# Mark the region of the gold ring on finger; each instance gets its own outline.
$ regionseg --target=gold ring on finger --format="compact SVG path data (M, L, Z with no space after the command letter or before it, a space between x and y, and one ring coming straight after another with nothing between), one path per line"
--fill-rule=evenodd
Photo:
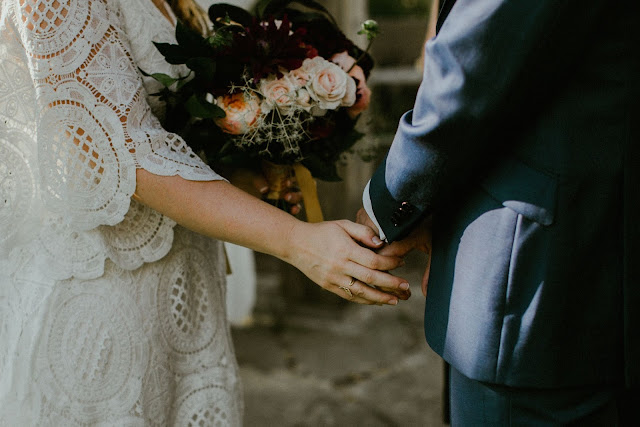
M352 276L350 283L349 281L349 285L347 286L352 287L354 285L357 279L356 279L353 277Z
M345 292L350 298L354 296L353 295L351 291L348 287L341 286L340 289L344 290Z

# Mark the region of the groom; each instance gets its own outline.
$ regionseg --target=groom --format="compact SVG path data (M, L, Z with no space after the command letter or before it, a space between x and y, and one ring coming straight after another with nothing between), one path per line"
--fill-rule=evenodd
M413 110L403 116L389 154L366 188L360 222L376 227L391 245L384 250L402 253L415 246L427 247L426 218L430 217L433 245L425 318L428 344L451 365L451 413L453 425L619 425L630 410L638 411L640 378L640 214L638 107L638 14L635 0L446 0L440 12L437 36L427 44L424 78Z

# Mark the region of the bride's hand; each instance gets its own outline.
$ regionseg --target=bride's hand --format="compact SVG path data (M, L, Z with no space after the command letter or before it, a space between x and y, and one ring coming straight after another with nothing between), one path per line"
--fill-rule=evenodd
M382 291L397 292L403 300L408 298L409 294L408 290L409 286L406 280L392 275L386 272L402 266L404 262L400 257L379 255L357 243L376 249L383 244L370 228L345 220L314 224L296 222L289 234L289 250L284 260L292 264L321 287L345 299L362 304L384 304L397 305L398 297Z

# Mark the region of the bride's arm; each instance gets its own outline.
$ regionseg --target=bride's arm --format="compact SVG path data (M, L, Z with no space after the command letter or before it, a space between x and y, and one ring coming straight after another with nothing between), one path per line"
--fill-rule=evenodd
M224 181L189 181L177 176L168 177L155 175L143 169L137 169L136 200L173 219L183 226L206 236L235 243L279 258L295 266L311 279L325 289L347 299L366 304L397 304L396 297L364 285L365 283L388 289L401 289L407 286L405 280L379 270L390 270L400 266L403 262L400 258L380 256L356 243L353 238L370 247L377 247L381 245L370 228L346 221L308 224L247 194ZM349 297L348 292L339 287L348 287L354 297ZM359 280L349 288L352 276Z
M48 16L32 12L48 7L46 0L7 0L2 4L2 13L20 41L36 94L37 162L40 178L47 185L42 192L42 203L46 209L64 218L72 229L84 231L103 225L113 226L122 221L129 208L129 198L136 189L140 201L189 228L209 236L241 244L276 256L294 265L323 287L341 296L353 293L357 302L394 303L396 298L358 283L349 288L352 276L371 284L394 289L405 281L372 269L392 269L401 262L396 258L385 258L363 248L349 238L349 233L364 241L371 240L373 235L366 227L344 222L311 225L303 223L223 182L191 152L180 138L165 131L153 116L145 98L145 91L126 36L116 13L109 12L115 2L93 0L74 3L74 14L62 6L50 10Z

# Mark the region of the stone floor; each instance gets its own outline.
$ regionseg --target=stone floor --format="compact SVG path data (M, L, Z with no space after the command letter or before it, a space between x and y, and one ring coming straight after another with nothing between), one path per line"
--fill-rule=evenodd
M278 274L262 274L258 284L258 300L254 324L250 327L232 330L245 391L245 426L261 426L443 426L443 404L442 399L443 367L441 359L428 348L423 336L423 299L419 288L423 259L415 255L409 258L406 266L396 272L412 284L413 297L397 307L374 307L349 304L330 303L298 304L294 307L283 308L287 303L278 302L281 294Z

